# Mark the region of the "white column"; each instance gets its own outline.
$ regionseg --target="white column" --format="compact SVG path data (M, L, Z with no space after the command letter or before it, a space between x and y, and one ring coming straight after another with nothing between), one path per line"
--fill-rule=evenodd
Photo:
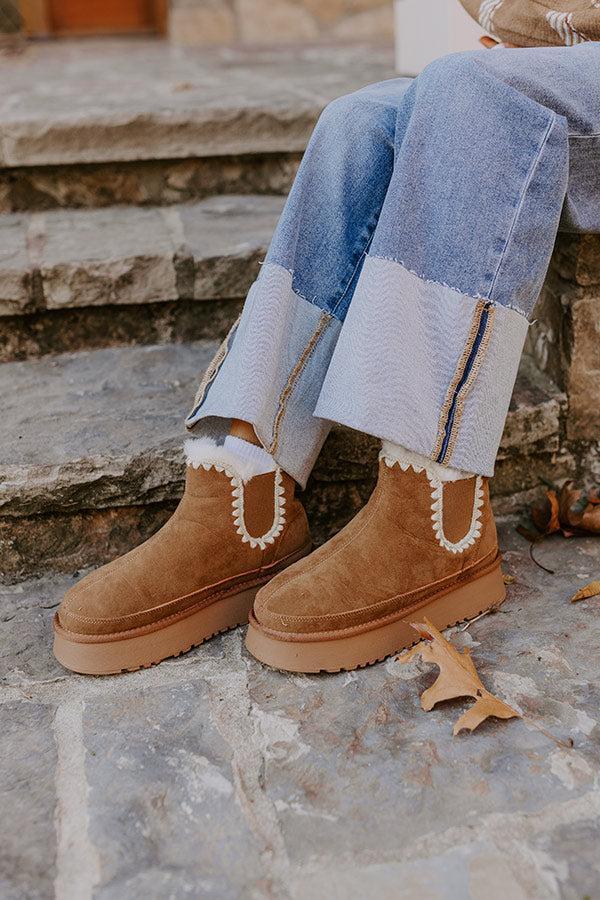
M446 53L478 48L478 39L483 33L482 29L468 14L457 0L395 0L395 26L396 68L400 75L416 75L430 62Z

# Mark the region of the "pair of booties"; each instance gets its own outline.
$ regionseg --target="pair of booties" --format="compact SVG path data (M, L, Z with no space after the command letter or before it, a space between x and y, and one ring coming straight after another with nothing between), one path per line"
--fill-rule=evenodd
M180 654L223 631L249 622L245 646L258 660L277 669L299 672L350 670L378 661L413 644L416 636L410 624L427 616L439 629L473 617L503 601L505 593L487 479L478 476L443 482L434 464L425 468L412 456L384 443L380 456L378 483L368 503L346 527L313 553L306 515L291 478L279 469L249 478L239 460L211 441L203 441L188 462L184 496L170 520L143 545L85 577L66 594L54 620L54 653L63 666L85 674L105 674L136 670Z

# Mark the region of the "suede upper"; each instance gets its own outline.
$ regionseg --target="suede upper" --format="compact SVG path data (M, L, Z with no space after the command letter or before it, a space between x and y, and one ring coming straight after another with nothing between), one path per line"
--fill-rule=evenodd
M399 464L390 465L381 460L378 483L368 503L345 528L324 545L277 576L259 591L255 600L254 615L260 626L284 634L322 634L365 625L399 612L438 592L448 590L492 564L498 553L496 530L489 500L487 479L474 477L447 483L430 481L425 471L403 470Z
M282 472L281 488L277 489L276 472L257 476L244 483L241 492L226 472L188 466L184 496L172 517L157 533L139 547L87 576L67 592L58 612L58 622L63 629L83 635L104 635L124 632L163 621L193 606L209 604L239 584L241 589L263 579L268 568L309 544L310 540L306 518L302 505L294 496L294 482ZM278 492L281 500L281 531L262 546L247 539L266 535L274 522ZM243 505L242 524L238 526L240 492Z

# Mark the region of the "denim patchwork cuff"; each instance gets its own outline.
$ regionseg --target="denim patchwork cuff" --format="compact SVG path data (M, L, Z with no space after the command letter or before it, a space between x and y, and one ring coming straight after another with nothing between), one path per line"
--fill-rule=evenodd
M268 263L263 266L260 276L250 290L242 315L222 345L202 381L192 410L186 420L186 426L196 432L221 438L226 433L229 419L236 418L252 424L261 442L283 470L304 487L331 425L314 416L315 406L342 324L326 312L296 294L292 288L292 273L279 265Z
M396 262L371 255L366 260L344 326L332 358L314 414L394 442L443 464L483 475L492 475L496 456L529 323L522 314L484 299L468 296L444 284L425 280Z

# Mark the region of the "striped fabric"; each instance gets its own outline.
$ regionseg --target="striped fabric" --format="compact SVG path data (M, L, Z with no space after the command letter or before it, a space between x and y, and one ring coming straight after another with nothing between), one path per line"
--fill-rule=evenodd
M600 40L600 0L549 0L545 2L541 0L461 0L462 4L474 19L478 21L484 30L499 40L524 47L561 45L570 46L583 42Z

